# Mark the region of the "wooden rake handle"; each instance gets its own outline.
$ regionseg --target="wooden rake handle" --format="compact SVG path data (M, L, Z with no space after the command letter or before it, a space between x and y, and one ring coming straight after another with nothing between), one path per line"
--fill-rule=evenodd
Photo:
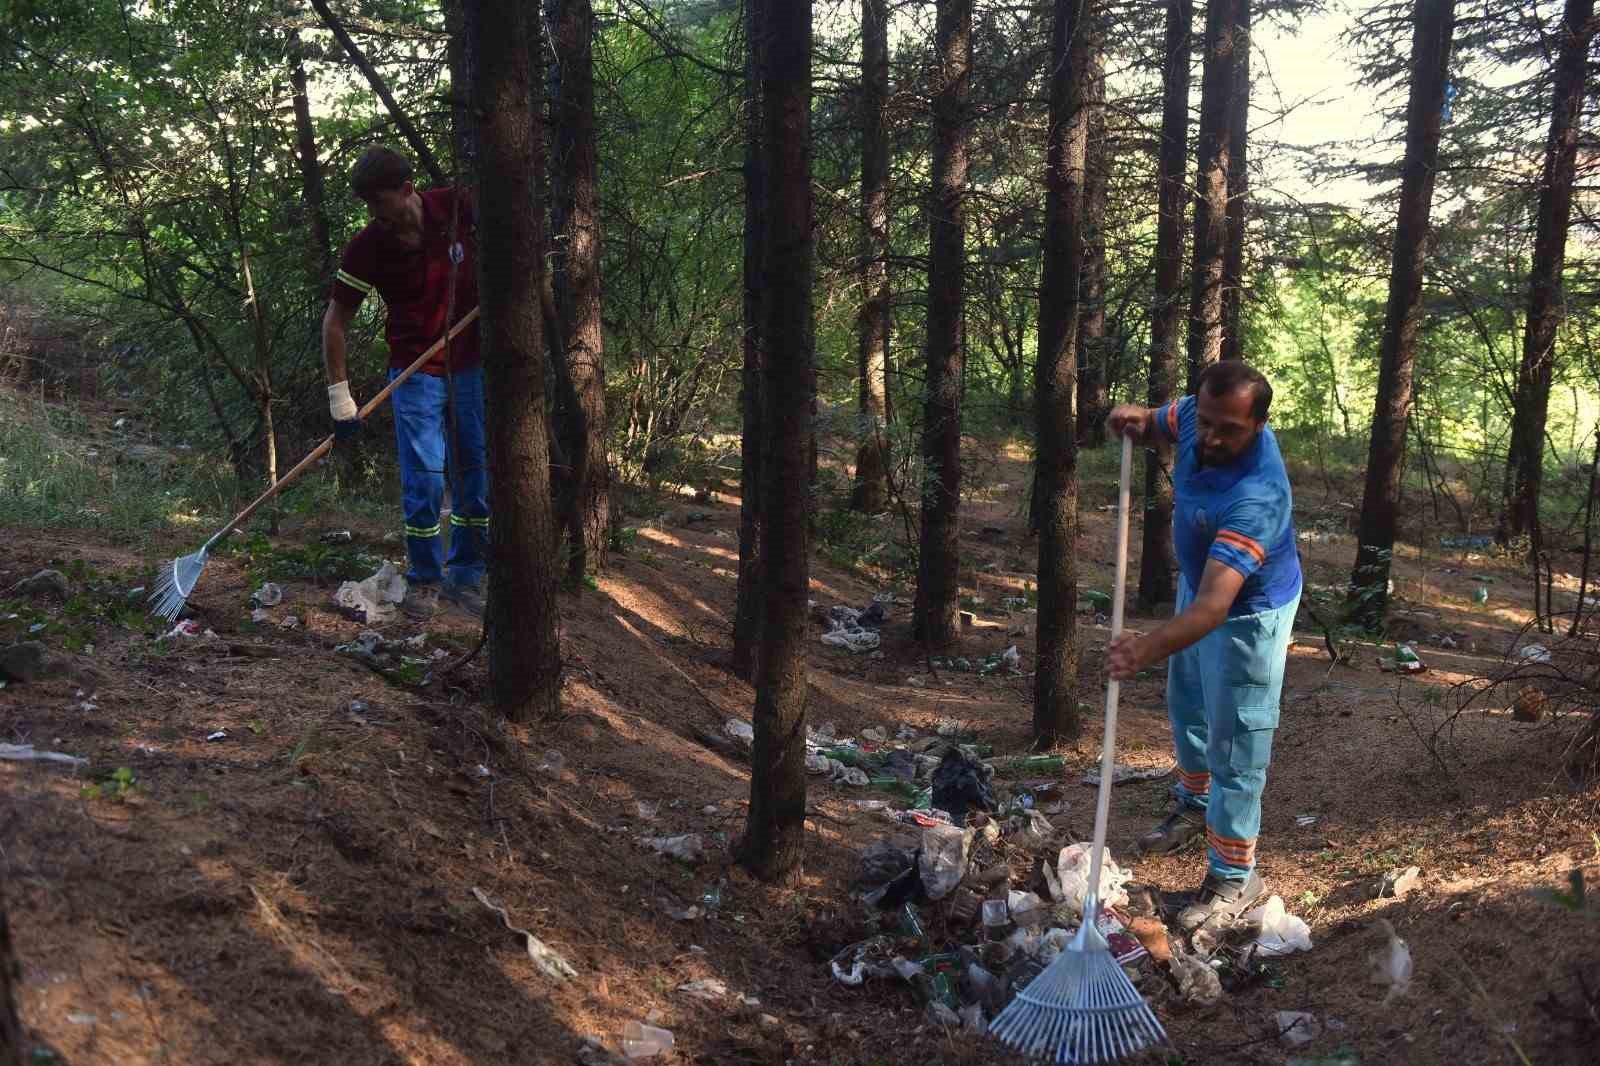
M435 342L411 364L398 374L358 411L358 417L363 420L379 408L399 386L420 369L442 349L444 345L477 320L480 310L475 306L453 326L446 335ZM331 434L264 492L234 517L219 533L218 540L244 523L262 506L300 476L316 462L328 454L336 440Z

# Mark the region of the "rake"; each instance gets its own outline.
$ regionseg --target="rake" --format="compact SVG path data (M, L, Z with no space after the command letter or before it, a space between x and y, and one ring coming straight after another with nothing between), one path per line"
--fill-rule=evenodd
M264 504L280 492L330 451L335 439L330 435L263 493L208 539L198 551L175 558L169 567L157 579L150 597L152 614L170 620L176 619L202 575L212 549L222 540L237 529ZM395 377L358 411L358 417L364 419L381 406L398 387L437 354L444 345L477 319L479 309L473 308L442 337Z
M1065 1064L1106 1063L1124 1058L1167 1039L1163 1028L1114 957L1098 925L1100 910L1098 895L1104 854L1112 779L1120 682L1111 679L1107 685L1105 723L1090 875L1080 928L1068 946L996 1017L988 1032L1029 1057ZM1132 438L1122 437L1117 536L1117 562L1112 617L1112 639L1122 632L1126 583L1132 453Z

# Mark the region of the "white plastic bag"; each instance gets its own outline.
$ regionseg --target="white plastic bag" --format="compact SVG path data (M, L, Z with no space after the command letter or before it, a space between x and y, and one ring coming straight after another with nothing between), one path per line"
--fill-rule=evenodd
M1368 955L1368 959L1371 970L1371 982L1389 987L1384 1002L1389 1003L1394 997L1408 994L1413 974L1413 962L1407 943L1398 937L1390 923L1384 919L1379 919L1379 923L1388 938L1385 945Z
M1298 951L1309 951L1313 947L1308 925L1302 919L1287 912L1280 896L1272 895L1262 911L1261 929L1256 943L1259 954L1270 957L1285 956Z
M1051 896L1057 901L1065 903L1081 914L1088 891L1089 874L1092 860L1092 846L1086 843L1076 843L1061 850L1054 872L1047 863L1043 869ZM1125 905L1128 901L1125 886L1132 875L1118 866L1108 852L1104 858L1100 878L1098 898L1102 906L1113 907Z
M368 624L375 624L392 618L398 604L404 601L407 590L406 579L392 563L385 561L377 572L360 582L345 581L335 593L335 601L338 606L363 612Z
M952 825L936 825L923 830L919 858L919 874L929 900L940 900L958 885L965 874L972 835Z

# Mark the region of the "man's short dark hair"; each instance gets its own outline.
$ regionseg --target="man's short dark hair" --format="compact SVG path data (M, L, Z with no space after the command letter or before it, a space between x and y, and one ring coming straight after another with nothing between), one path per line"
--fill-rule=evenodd
M1203 391L1214 398L1228 395L1240 388L1249 387L1252 393L1252 417L1258 421L1265 421L1268 417L1274 390L1265 376L1241 360L1229 359L1213 363L1204 370L1197 382L1196 393Z
M404 155L384 145L373 145L365 150L353 166L350 173L351 186L360 198L369 199L378 193L398 189L413 177L413 167L411 161Z

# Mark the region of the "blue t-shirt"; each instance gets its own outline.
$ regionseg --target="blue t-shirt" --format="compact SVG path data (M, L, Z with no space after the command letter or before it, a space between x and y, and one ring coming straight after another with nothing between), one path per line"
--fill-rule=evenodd
M1264 426L1253 445L1235 461L1223 466L1200 466L1196 445L1196 397L1187 396L1155 411L1159 434L1175 445L1173 539L1180 570L1191 591L1198 592L1207 559L1215 559L1241 573L1246 579L1229 612L1232 617L1285 606L1300 592L1302 581L1292 517L1292 494L1286 469L1272 429Z

